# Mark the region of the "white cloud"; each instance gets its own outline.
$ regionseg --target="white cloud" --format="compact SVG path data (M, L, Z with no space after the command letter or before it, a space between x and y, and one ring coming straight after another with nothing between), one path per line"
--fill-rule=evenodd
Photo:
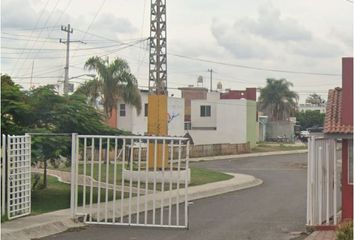
M237 24L230 26L226 24L221 23L217 21L213 21L211 29L213 35L216 39L218 44L233 55L238 58L264 58L270 54L267 47L262 39L248 32L241 26Z
M247 18L235 23L235 25L241 25L245 29L255 34L267 39L283 41L295 41L308 40L312 38L311 34L305 27L300 25L296 20L292 18L282 17L279 9L274 8L274 6L270 4L260 6L258 13L258 19L251 19Z

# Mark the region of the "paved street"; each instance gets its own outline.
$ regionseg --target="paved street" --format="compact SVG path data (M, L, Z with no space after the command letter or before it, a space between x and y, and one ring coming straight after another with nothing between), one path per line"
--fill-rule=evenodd
M195 201L190 207L190 230L158 229L135 227L101 226L90 226L83 230L68 232L49 237L44 239L65 239L69 240L92 239L102 239L167 240L177 239L210 240L232 239L239 240L287 240L295 237L290 232L304 231L306 204L306 154L296 154L292 155L269 156L246 158L234 160L223 160L195 163L191 165L224 171L249 174L264 180L263 185L252 188Z

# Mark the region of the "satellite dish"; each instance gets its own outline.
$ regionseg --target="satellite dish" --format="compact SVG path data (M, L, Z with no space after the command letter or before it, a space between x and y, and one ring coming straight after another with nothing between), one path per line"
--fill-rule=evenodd
M198 76L197 82L197 86L201 86L199 85L203 86L203 77L202 76Z

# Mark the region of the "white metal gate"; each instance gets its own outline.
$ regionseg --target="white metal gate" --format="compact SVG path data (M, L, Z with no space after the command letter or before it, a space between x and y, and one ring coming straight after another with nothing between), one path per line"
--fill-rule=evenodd
M335 139L331 139L313 136L309 139L308 146L308 158L307 181L307 225L311 226L320 225L328 225L337 224L337 213L340 209L341 203L340 176L341 171L340 156L340 151L337 150L337 143Z
M2 135L1 173L1 190L2 195L1 200L1 204L2 216L5 212L10 220L11 219L31 214L31 138L29 135L15 136L8 136Z
M73 217L82 216L86 223L95 224L105 224L139 226L188 228L188 184L190 180L190 170L188 166L189 158L189 143L186 138L170 137L126 136L91 136L74 134L72 138L72 165L71 206Z

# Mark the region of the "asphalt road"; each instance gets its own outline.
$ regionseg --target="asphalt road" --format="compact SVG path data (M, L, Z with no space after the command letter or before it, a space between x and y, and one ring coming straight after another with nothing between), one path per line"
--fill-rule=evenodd
M106 239L123 240L175 240L179 239L194 240L287 240L295 237L289 233L305 231L306 203L306 154L295 154L291 155L269 156L259 157L194 163L191 165L223 171L250 174L265 181L262 185L252 188L195 201L190 207L190 230L183 230L113 226L90 226L82 230L67 232L45 238L45 239L86 240L102 240Z

